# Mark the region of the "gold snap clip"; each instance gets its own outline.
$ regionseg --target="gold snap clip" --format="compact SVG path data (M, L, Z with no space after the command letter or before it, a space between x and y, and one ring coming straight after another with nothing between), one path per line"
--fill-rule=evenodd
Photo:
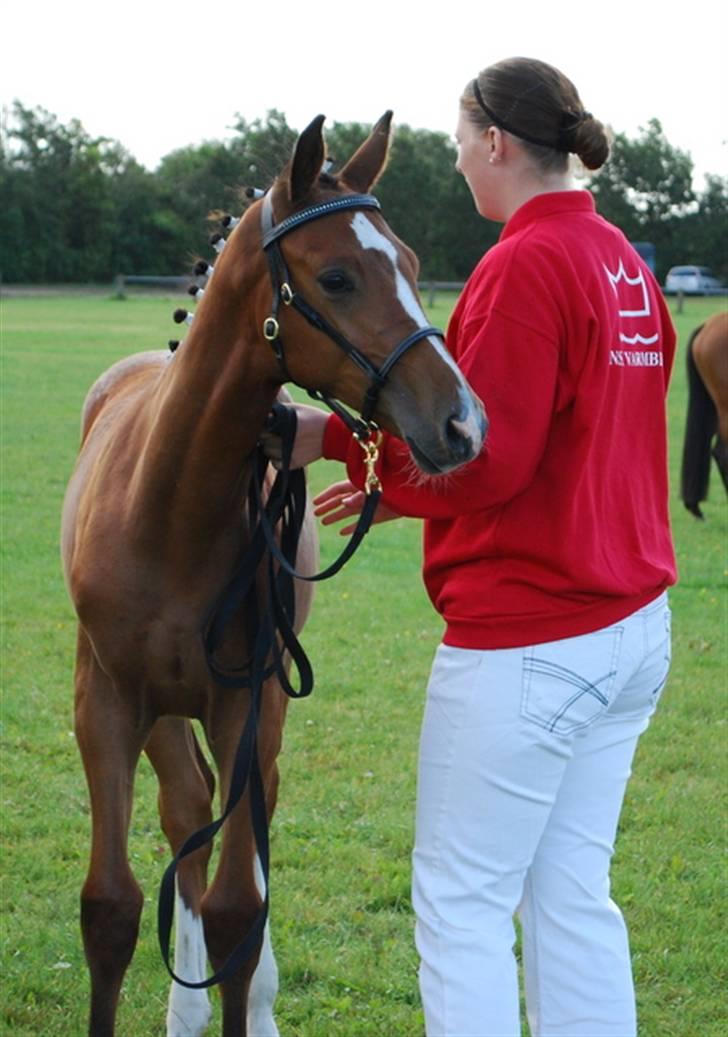
M376 426L371 426L368 437L364 439L358 435L354 435L364 453L364 462L366 471L364 492L368 495L375 491L382 491L381 482L376 472L375 467L380 455L379 450L383 438L382 433Z

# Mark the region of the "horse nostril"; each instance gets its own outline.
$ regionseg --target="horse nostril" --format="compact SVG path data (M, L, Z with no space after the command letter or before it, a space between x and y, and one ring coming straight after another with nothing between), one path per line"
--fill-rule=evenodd
M447 420L445 434L450 453L453 459L460 463L470 459L474 454L472 439L470 434L463 422L457 419L451 418Z
M486 436L488 424L485 416L482 412L477 417L472 414L460 414L451 416L446 422L445 437L453 459L460 463L470 460L479 453Z

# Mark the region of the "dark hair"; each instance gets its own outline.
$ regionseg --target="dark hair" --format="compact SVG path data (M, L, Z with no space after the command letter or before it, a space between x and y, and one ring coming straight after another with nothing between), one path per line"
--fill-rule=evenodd
M609 139L602 123L585 110L573 83L556 68L535 59L516 57L501 61L487 68L468 84L461 100L461 105L473 122L485 129L495 125L519 138L544 171L566 169L569 153L577 154L586 168L594 170L602 166L609 155Z

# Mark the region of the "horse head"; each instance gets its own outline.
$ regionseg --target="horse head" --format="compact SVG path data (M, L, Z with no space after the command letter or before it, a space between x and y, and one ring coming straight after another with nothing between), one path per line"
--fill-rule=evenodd
M440 331L429 326L417 293L417 256L389 229L370 191L385 168L390 141L392 112L386 112L360 147L336 175L326 170L322 115L317 117L299 136L290 161L264 199L250 206L242 226L263 225L263 244L268 255L273 292L273 316L269 283L261 301L267 312L259 316L277 359L279 381L288 380L361 412L370 409L365 416L406 441L419 467L429 474L445 473L474 458L481 451L487 427L483 408L445 348Z

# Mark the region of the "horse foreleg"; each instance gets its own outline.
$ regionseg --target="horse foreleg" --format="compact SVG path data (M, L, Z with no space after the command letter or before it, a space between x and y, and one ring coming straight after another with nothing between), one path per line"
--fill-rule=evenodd
M228 818L223 829L223 840L217 872L203 900L202 908L208 949L213 967L219 970L253 925L261 907L263 877L258 863L250 820L249 800L246 795ZM267 925L260 947L237 973L221 984L223 1004L223 1037L277 1037L278 1032L273 1016L273 1005L277 992L277 970ZM261 770L265 788L268 819L272 816L276 798L278 778L275 760L279 747L285 707L280 689L274 683L266 688L258 742ZM233 761L244 716L232 716L230 697L214 710L214 723L208 726L208 738L217 762L224 792L229 788Z
M91 997L89 1033L92 1037L113 1037L118 1000L124 975L134 952L144 897L129 867L127 851L128 833L131 814L134 772L146 735L125 711L123 701L93 658L89 645L81 634L76 675L75 730L86 773L90 796L92 823L91 857L87 877L81 893L81 928L91 982Z
M273 950L270 932L270 923L266 922L263 940L257 965L249 988L247 1006L247 1029L249 1037L279 1037L279 1032L274 1019L273 1010L278 991L279 982L277 965ZM264 880L257 856L255 872L256 884L261 896L265 894Z
M176 717L163 717L156 722L145 749L159 779L159 807L161 824L174 855L192 833L210 822L214 778L202 754L189 721ZM207 884L207 867L212 847L206 846L185 858L178 865L174 963L174 971L181 979L198 983L206 978L207 956L199 905ZM168 1003L167 1037L201 1037L209 1023L211 1010L206 989L190 989L172 981Z

